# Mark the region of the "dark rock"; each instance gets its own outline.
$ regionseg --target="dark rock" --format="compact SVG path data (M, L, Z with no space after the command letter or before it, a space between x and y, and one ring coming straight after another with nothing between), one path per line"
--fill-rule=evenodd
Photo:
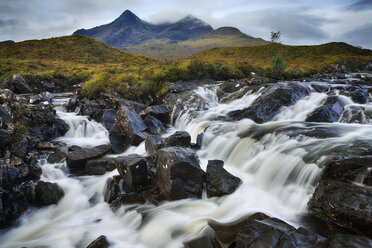
M131 145L138 145L143 141L146 139L147 135L145 132L147 128L146 124L142 121L141 117L134 111L130 109L127 107L121 107L118 112L116 117L116 121L115 124L122 134L126 136Z
M111 202L110 206L113 211L117 211L122 205L139 204L144 204L146 201L145 197L140 194L134 192L130 192L128 193L120 194L116 199Z
M102 235L88 245L87 248L107 248L111 245L110 244L108 241L106 236Z
M47 92L42 92L42 93L35 95L30 96L29 99L29 103L33 104L37 104L45 102L52 103L53 97L53 95L51 93Z
M337 122L343 112L343 104L342 104L337 96L329 96L323 105L315 109L312 113L307 116L306 121L309 122Z
M56 118L55 121L54 126L55 124L56 133L56 137L63 136L67 133L69 129L69 125L63 120L59 118Z
M154 155L158 149L162 148L162 140L163 140L161 136L155 135L149 135L146 139L145 143L145 147L146 151L149 155Z
M50 142L46 142L48 141L45 142L41 142L37 144L37 149L40 150L53 150L55 149L54 145Z
M217 247L214 243L212 239L207 235L203 235L203 236L195 238L184 243L184 247L187 248L213 248Z
M190 151L189 149L173 147L163 148L157 151L156 158L157 169L156 174L156 185L160 190L161 193L169 200L177 200L192 197L200 198L202 193L204 172L202 170L199 165L198 159L195 154Z
M189 133L185 131L178 131L163 140L163 147L169 147L173 146L182 147L190 147L191 145L191 137Z
M120 106L126 107L132 110L136 113L139 114L147 108L149 106L145 106L147 105L141 103L128 100L123 100L121 101L120 102Z
M200 149L202 145L202 142L204 137L204 133L201 133L197 135L196 143L192 143L191 146L194 149Z
M8 131L4 129L0 129L0 148L4 148L10 145L12 137L12 134Z
M143 157L136 154L131 154L124 157L118 157L116 161L116 166L118 171L126 184L131 190L136 191L140 191L149 187L151 180L150 181L149 167L146 158Z
M144 118L150 115L150 116L154 117L162 122L166 124L169 123L170 119L169 111L168 110L166 106L161 105L159 106L151 106L147 108L143 111L140 114L141 117Z
M229 194L233 193L237 188L240 185L241 181L239 178L232 175L223 168L224 162L219 160L209 160L208 163L206 173L206 189L208 197L213 197L217 196L218 197Z
M4 107L0 106L0 127L5 127L9 124L13 122L13 119L9 113Z
M101 121L103 113L102 114L103 107L95 101L92 101L87 99L83 99L81 102L80 107L80 114L83 115L87 116L99 122Z
M111 146L109 145L101 145L91 148L77 148L72 151L69 151L66 156L67 167L68 166L74 169L83 168L85 165L87 160L94 159L102 156L108 152L111 148Z
M71 112L75 112L76 108L80 106L80 101L79 96L80 95L76 94L72 97L71 97L66 107L67 111Z
M109 138L111 145L112 151L117 154L123 153L129 146L130 145L129 140L127 135L122 133L119 128L117 124L114 124L111 128L109 132Z
M116 111L113 109L108 109L104 111L103 118L104 125L108 131L109 130L110 130L115 123L116 117Z
M65 153L56 151L57 152L54 152L48 155L47 162L50 163L57 163L61 162L65 159L66 155Z
M346 247L351 248L363 248L372 247L372 241L369 239L365 237L356 235L348 234L337 234L330 237L325 241L324 248L342 248Z
M119 197L120 193L120 187L118 183L111 177L107 179L106 182L103 193L104 197L104 201L110 204L110 203L118 197Z
M88 175L101 175L105 174L106 171L111 171L115 169L116 167L115 162L115 158L102 158L98 159L88 160L86 163L86 171Z
M270 88L265 92L257 99L254 102L251 106L245 109L233 111L228 113L228 117L232 120L236 121L241 119L248 118L253 120L258 123L262 123L270 121L280 110L283 106L289 106L294 104L300 99L310 94L310 90L308 86L297 83L289 83L287 84L283 84L275 85Z
M31 114L32 122L36 124L41 123L53 123L55 120L55 111L52 106L53 105L49 104L39 103L32 108Z
M158 135L164 132L165 130L165 128L162 122L155 118L150 115L149 115L145 117L144 122L148 127L149 131L153 134Z
M321 180L308 204L311 211L322 219L335 224L341 227L354 231L359 234L365 235L372 237L372 214L371 210L372 202L372 188L360 186L355 184L341 181L331 180Z
M369 97L369 93L367 89L357 88L356 88L352 90L351 89L350 93L352 100L356 103L363 104L367 103L368 97Z
M339 120L343 123L357 123L364 124L366 123L365 108L360 106L350 106L346 108Z
M57 91L58 89L59 88L55 86L54 82L45 81L41 81L40 85L41 83L41 85L44 89L45 90L53 93Z
M53 204L57 204L62 197L64 196L64 192L63 190L58 184L49 182L39 181L36 186L35 189L35 195L37 204L42 205L44 206Z
M16 94L22 94L33 93L33 91L31 87L27 83L23 77L19 75L13 75L12 78L8 78L4 80L2 84L2 88L6 88L10 90Z
M21 158L25 158L27 154L28 148L28 142L26 138L24 137L17 141L11 145L11 149L10 150L13 155Z

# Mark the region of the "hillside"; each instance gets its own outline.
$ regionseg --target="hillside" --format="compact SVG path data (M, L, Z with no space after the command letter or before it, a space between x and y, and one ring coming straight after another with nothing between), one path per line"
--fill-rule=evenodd
M110 45L126 51L162 59L171 59L185 57L206 49L216 47L261 45L267 43L261 39L254 38L242 33L237 28L226 27L215 30L207 23L190 15L174 23L168 23L155 25L142 20L130 11L126 10L122 15L109 24L102 25L91 29L82 29L78 30L73 34L79 34L88 36Z
M269 68L271 65L271 61L278 51L283 55L284 62L287 66L287 70L292 70L296 69L302 71L321 70L330 65L341 61L347 59L353 60L355 64L362 64L372 60L372 50L358 48L341 42L326 43L328 44L309 46L291 46L279 44L272 44L250 47L230 47L209 49L188 57L183 60L196 60L206 62L219 62L232 65L241 64L248 64L256 67L265 68Z

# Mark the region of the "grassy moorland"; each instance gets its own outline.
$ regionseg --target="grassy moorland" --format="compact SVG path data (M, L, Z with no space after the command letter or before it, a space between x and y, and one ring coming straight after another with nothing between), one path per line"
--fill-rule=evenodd
M332 64L346 62L356 67L366 63L372 60L372 51L358 48L342 43L331 43L318 46L288 46L277 44L273 44L251 47L237 47L209 49L186 58L172 61L164 61L125 52L109 46L91 38L79 35L75 35L41 40L33 40L16 43L10 42L0 44L0 81L13 74L21 74L35 87L40 87L39 81L53 81L58 85L64 87L79 83L85 83L82 89L82 93L89 97L94 97L103 91L114 90L129 99L138 99L149 95L154 96L164 93L164 83L182 80L209 79L223 80L233 78L237 79L246 77L252 72L257 72L261 75L291 79L323 71ZM271 68L271 61L279 51L282 55L286 66L285 71L278 73Z

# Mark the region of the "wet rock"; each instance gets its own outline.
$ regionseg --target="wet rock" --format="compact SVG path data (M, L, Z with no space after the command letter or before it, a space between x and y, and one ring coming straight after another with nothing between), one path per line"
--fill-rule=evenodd
M116 199L111 202L110 206L113 211L117 211L122 205L139 204L143 204L146 202L146 198L140 194L134 192L130 192L128 193L124 193L119 195Z
M125 107L132 110L136 113L139 114L147 108L148 106L144 104L138 102L127 100L121 100L120 102L120 106Z
M203 235L203 236L195 238L184 243L184 247L187 248L213 248L217 247L217 246L211 238L207 235Z
M337 234L328 238L325 242L323 247L326 248L341 248L345 247L352 248L361 248L372 247L372 241L369 239L365 237L356 235L348 234Z
M157 151L156 158L157 156L156 163L157 167L155 183L163 195L169 200L177 200L192 197L200 198L202 193L203 185L202 186L204 173L200 167L198 159L195 154L188 149L175 147L170 147L168 148L163 148Z
M33 93L33 91L31 87L27 83L23 77L19 75L14 75L10 78L8 78L4 80L1 86L3 87L1 88L6 88L10 90L16 94L22 94Z
M37 104L45 102L50 103L52 103L53 97L53 95L51 93L47 92L42 92L42 93L35 95L30 96L29 99L29 103L33 104Z
M353 102L361 104L365 104L367 102L369 95L369 93L367 89L360 88L356 88L350 91L350 93L351 97L353 101Z
M70 112L75 112L76 108L78 108L80 105L80 101L79 96L80 95L76 94L75 95L71 97L66 107L67 111Z
M343 112L343 105L340 100L337 96L329 96L323 105L315 109L312 113L307 116L306 121L309 122L337 122Z
M360 106L351 106L347 107L340 118L340 122L345 123L357 123L364 124L366 123L365 108Z
M4 107L0 106L0 127L5 127L9 124L13 122L13 119L9 113Z
M270 88L265 92L257 99L254 102L251 106L245 109L233 111L228 114L229 119L234 121L239 120L246 118L251 119L258 123L262 123L270 121L280 110L283 106L289 106L294 104L300 99L310 94L310 90L308 86L297 83L290 83L284 84L275 85Z
M45 90L49 92L52 92L53 93L57 91L58 89L54 83L55 82L47 81L41 81L40 85L41 83L41 85L44 89Z
M169 147L173 146L182 147L190 147L191 145L191 137L189 133L185 131L178 131L163 140L163 147Z
M169 112L166 106L162 105L158 106L150 106L140 113L141 118L145 118L150 115L151 116L157 119L166 124L169 123L170 117Z
M51 150L55 149L54 145L50 142L41 142L37 144L37 149L40 150Z
M102 158L98 159L88 160L86 164L86 171L88 175L102 175L106 173L106 171L111 171L115 169L116 167L115 162L115 158Z
M145 147L146 151L149 155L154 155L158 149L162 148L162 137L157 135L149 135L146 139L145 143Z
M115 124L122 134L125 135L129 142L133 145L138 145L143 141L146 139L147 135L145 132L147 128L146 124L142 121L141 117L134 111L130 109L127 107L121 107L118 112L116 117L116 121Z
M0 129L0 148L4 148L10 145L12 137L12 135L9 131L4 129Z
M36 185L35 189L35 193L36 199L37 204L45 206L53 204L57 204L62 197L64 196L64 192L63 190L58 184L49 182L39 181Z
M55 124L56 133L56 137L63 136L67 133L69 129L69 125L63 120L59 118L56 118L55 121L54 126Z
M224 161L218 160L209 160L208 163L206 173L206 189L208 197L213 197L217 196L218 197L233 193L237 189L241 182L239 178L232 175L223 168Z
M202 146L202 142L204 137L204 133L201 133L197 135L196 143L195 144L191 144L191 147L194 149L200 149Z
M145 189L149 187L151 182L150 177L148 164L146 158L143 157L136 154L131 154L124 157L118 157L116 161L116 166L119 173L123 179L125 183L131 190L136 191L140 191Z
M87 160L94 159L102 156L108 152L111 148L111 146L109 145L101 145L91 148L77 148L77 147L73 150L68 152L66 156L67 167L68 166L73 169L79 169L84 168L85 165Z
M372 206L372 188L360 186L352 183L329 179L331 180L321 180L308 204L311 211L322 219L335 224L339 226L353 231L360 234L372 237L372 229L370 228L372 224L372 214L370 206Z
M82 115L88 116L93 119L99 122L101 121L103 113L102 114L103 107L95 101L93 101L89 100L85 98L81 101L80 108L80 112L78 112Z
M116 111L113 109L108 109L104 111L103 118L104 125L108 131L109 130L110 130L115 123L116 117Z
M102 235L88 245L87 248L107 248L111 245L110 244L108 241L106 236Z
M57 151L55 152L54 152L48 155L47 162L50 163L57 163L61 162L65 159L66 155L66 154L62 152Z
M104 197L104 201L110 204L110 203L118 197L119 197L120 193L120 189L119 182L116 181L111 177L107 179L106 182L103 192Z
M123 153L130 145L130 143L127 135L122 133L119 128L117 124L114 124L111 128L109 132L109 138L113 152L117 154Z
M158 135L164 132L165 130L165 128L162 122L155 118L150 115L149 115L145 117L144 122L148 127L149 131L153 134Z
M35 123L53 123L55 120L55 111L52 106L53 105L49 104L39 103L32 108L31 115L32 121Z

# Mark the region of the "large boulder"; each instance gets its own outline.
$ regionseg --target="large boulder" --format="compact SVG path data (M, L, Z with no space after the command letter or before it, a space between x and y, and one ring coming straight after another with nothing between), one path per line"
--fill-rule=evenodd
M106 111L105 109L103 116L103 121L104 125L108 131L109 130L110 130L115 123L116 117L116 111L113 109L107 109Z
M38 205L47 206L45 205L57 204L62 197L64 196L64 192L63 189L57 184L48 182L40 181L36 184L35 188L35 192L36 202Z
M145 117L144 122L148 127L148 129L152 134L159 135L165 131L165 127L164 127L163 123L154 117L150 115L149 115Z
M131 145L138 145L143 141L146 139L147 135L145 131L146 131L147 127L146 125L141 118L136 112L131 109L127 107L121 107L118 112L116 118L116 120L115 124L122 134L126 136L128 140Z
M338 96L329 96L326 100L323 105L317 108L311 113L307 116L306 121L309 122L337 122L339 119L343 112L343 105L340 100Z
M109 139L111 144L112 150L114 153L118 154L122 153L129 147L130 143L127 135L122 133L120 129L119 128L117 123L115 123L111 128L109 131Z
M190 147L191 145L191 137L189 133L185 131L178 131L163 140L163 147L169 147L173 146L182 147Z
M14 75L10 78L8 78L4 80L2 84L2 88L5 88L11 90L13 93L18 94L22 94L33 93L33 91L30 85L27 84L27 83L23 77L19 75Z
M145 189L149 187L151 182L149 170L150 170L149 166L147 162L146 158L143 157L136 154L130 154L130 155L116 158L116 166L119 173L123 179L126 185L133 191L137 192Z
M69 131L69 125L63 120L59 118L56 118L55 121L54 125L56 130L56 137L63 136Z
M93 119L99 122L101 121L103 113L102 111L103 107L98 103L95 101L89 100L85 98L81 100L80 106L80 110L79 114L83 115L88 116Z
M169 111L166 106L162 105L160 106L151 106L147 108L143 111L140 114L141 117L144 118L150 115L150 116L154 117L162 122L166 124L169 123L170 118Z
M142 103L137 102L128 100L121 100L119 104L120 104L121 107L126 107L132 110L136 113L139 114L147 108L148 106Z
M293 105L300 99L310 94L310 90L308 86L298 83L288 83L286 84L279 84L271 87L258 98L255 100L251 106L245 109L232 111L228 115L229 119L236 121L247 118L251 119L258 123L262 123L267 122L272 120L276 114L278 114L281 108L287 106Z
M169 200L178 200L192 197L195 198L200 198L202 194L204 171L200 168L197 156L189 149L176 147L169 147L167 148L163 148L157 151L156 157L156 165L157 167L155 183L163 195Z
M67 153L66 158L67 166L68 166L73 169L80 169L84 168L85 165L87 160L98 158L102 156L108 152L112 146L108 145L101 145L91 148L86 148L76 147L72 150Z
M149 135L146 139L145 143L145 147L146 151L149 155L154 155L158 149L162 148L162 140L163 140L161 136L155 135Z
M113 158L98 158L100 159L96 159L88 160L86 163L86 173L89 175L102 175L106 173L106 171L113 171L116 167L115 160L117 159Z
M217 196L218 197L233 193L237 188L240 185L241 181L239 178L232 175L223 168L224 162L220 160L209 160L208 163L206 173L206 191L208 197L213 197Z

